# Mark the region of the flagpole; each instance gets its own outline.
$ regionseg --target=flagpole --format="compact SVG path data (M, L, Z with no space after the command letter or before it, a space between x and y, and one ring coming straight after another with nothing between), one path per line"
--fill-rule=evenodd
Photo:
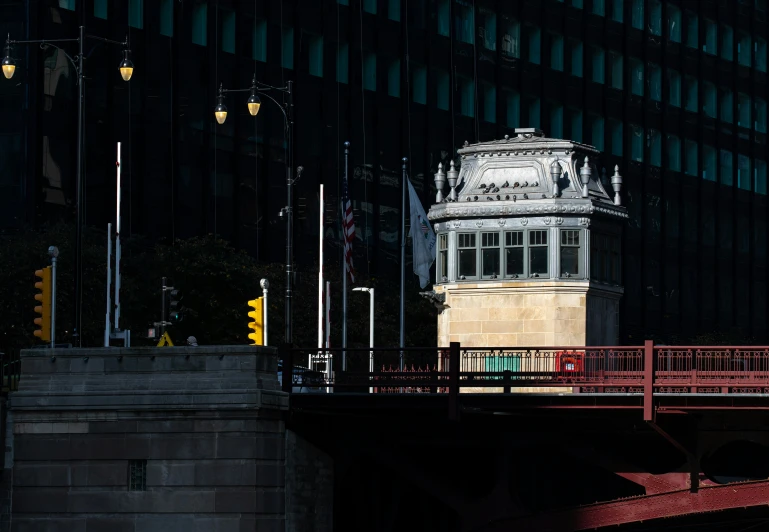
M320 214L319 219L319 262L318 285L318 326L317 339L319 355L322 355L323 341L323 255L323 227L324 205L324 186L322 183L320 186L319 210ZM307 368L312 370L312 366Z
M406 246L405 219L406 221L407 164L408 160L405 156L402 160L402 209L401 232L401 250L400 303L400 335L399 344L400 348L405 348L405 273L406 261L405 256ZM400 371L403 371L404 358L404 353L401 349L400 354Z
M346 371L347 367L346 360L347 338L347 285L346 256L343 248L342 261L342 275L343 275L342 290L342 371ZM349 188L348 173L348 157L350 145L350 141L344 141L345 168L345 181ZM342 214L342 226L343 232L346 231L344 222L345 212L345 205L341 204ZM344 237L346 243L346 234Z

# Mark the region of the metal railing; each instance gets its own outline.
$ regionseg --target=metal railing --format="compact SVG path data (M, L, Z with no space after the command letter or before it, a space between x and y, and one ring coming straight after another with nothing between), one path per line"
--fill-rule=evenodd
M0 354L0 393L5 394L18 390L21 368L20 352L17 350Z
M283 388L292 392L291 383L297 384L292 368L300 367L304 375L313 375L316 391L323 392L338 391L380 393L451 393L453 389L507 394L516 391L541 391L545 388L567 388L579 393L769 393L769 347L747 346L655 346L648 340L643 346L531 347L462 347L456 342L445 348L303 349L281 348Z

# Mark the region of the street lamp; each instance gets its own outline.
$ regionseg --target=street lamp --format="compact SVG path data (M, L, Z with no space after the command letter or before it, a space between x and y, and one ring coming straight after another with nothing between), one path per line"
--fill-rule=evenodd
M371 350L370 353L369 370L370 375L374 370L374 351L373 353L374 344L374 288L356 287L352 291L368 292L370 296L370 307L369 342ZM369 390L373 394L373 389L371 386Z
M226 120L228 112L225 103L225 94L232 92L251 92L247 102L247 108L250 115L255 117L259 112L261 105L260 94L275 103L280 109L284 118L285 133L287 137L288 153L286 161L287 206L282 209L279 214L281 218L286 217L286 263L285 267L286 277L285 300L285 332L284 341L288 344L292 344L292 303L294 278L293 271L293 185L301 177L302 167L297 168L297 178L293 178L293 159L294 155L293 132L293 81L288 81L286 87L277 87L258 82L254 74L250 89L224 89L221 83L218 91L217 102L214 111L215 118L218 124L222 125ZM281 104L269 94L270 90L287 94L287 104Z
M4 76L8 79L12 79L17 65L11 55L11 45L39 44L43 48L47 46L51 46L61 51L73 66L77 74L78 96L77 168L76 173L76 239L75 262L74 266L75 274L75 314L73 330L73 337L78 347L82 347L81 331L82 311L82 257L83 191L82 173L83 161L83 126L84 80L84 42L88 39L104 42L123 47L123 59L119 66L119 70L123 80L128 81L133 74L134 66L130 59L130 50L128 50L128 39L121 42L85 33L85 27L80 25L78 38L30 40L12 40L9 33L5 48L5 55L2 61L2 68ZM78 42L78 53L75 60L55 43Z

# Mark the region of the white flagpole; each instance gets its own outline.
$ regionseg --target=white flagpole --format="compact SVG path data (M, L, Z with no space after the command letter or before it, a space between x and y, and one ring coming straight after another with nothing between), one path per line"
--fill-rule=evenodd
M116 227L115 250L115 286L114 309L114 330L119 332L121 275L120 274L121 248L120 238L121 228L121 142L117 142L117 167L116 171L117 175L116 212Z
M318 326L317 339L319 355L322 355L323 343L323 257L323 250L324 208L324 185L320 184L320 196L319 209L320 213L319 220L319 262L318 285ZM310 364L307 369L312 369Z
M331 303L330 296L330 282L326 281L326 331L325 346L328 350L330 346L330 307ZM330 383L333 375L333 359L330 352L326 350L326 362L327 382ZM327 393L331 392L332 388L327 388Z
M112 273L111 269L112 249L112 240L111 236L112 224L108 222L107 229L107 235L108 239L107 244L107 254L108 258L107 263L106 308L106 317L104 335L104 347L110 347L111 320L112 309L111 292L111 279Z

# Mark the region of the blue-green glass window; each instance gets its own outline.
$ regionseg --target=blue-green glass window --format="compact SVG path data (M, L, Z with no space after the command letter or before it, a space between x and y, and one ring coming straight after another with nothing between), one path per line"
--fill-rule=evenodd
M685 139L685 172L687 175L696 176L698 175L698 146L696 140Z
M681 107L681 77L679 72L668 68L668 103L673 106L677 107Z
M609 120L609 127L611 138L611 154L617 156L623 156L623 123L619 120L611 118Z
M575 108L569 108L570 128L570 137L572 141L582 142L583 117L583 113L581 109Z
M400 98L401 92L401 59L393 59L387 69L387 94L395 98ZM427 75L425 72L425 67L414 66L414 89L414 102L423 104L427 103Z
M455 0L454 9L455 37L460 41L471 44L474 44L474 12L472 3L468 3L462 0Z
M630 58L631 93L642 97L644 93L644 66L642 61L637 58Z
M755 37L754 43L755 61L755 68L762 72L767 72L767 44L766 40L760 37Z
M681 145L679 137L675 135L669 134L667 136L667 168L672 171L677 172L681 172Z
M732 27L728 25L721 25L721 50L720 54L722 58L730 61L733 60L733 39L734 41L733 31Z
M540 128L540 99L536 97L527 97L527 108L529 125L526 127Z
M201 3L199 4L193 4L192 15L192 43L203 46L207 46L207 3Z
M644 129L640 125L634 124L630 124L630 135L631 157L632 161L643 162L644 146Z
M742 154L738 154L737 177L737 184L738 188L746 190L751 190L751 184L752 178L750 166L750 158Z
M571 0L571 5L576 8L581 9L583 8L583 0Z
M160 23L160 34L169 37L173 37L174 23L174 0L160 0L160 7L159 19Z
M624 85L623 80L623 57L621 53L617 51L611 51L609 55L610 61L610 66L611 70L610 75L611 87L613 88L622 90Z
M717 151L712 145L703 145L703 162L702 179L715 182L717 181Z
M612 9L611 14L611 18L615 21L621 23L624 21L624 0L611 0Z
M748 128L752 127L751 118L751 105L750 96L744 93L738 93L737 112L738 122L738 126Z
M128 7L129 5L129 13L128 22L129 26L139 29L143 29L144 9L144 0L129 0Z
M767 133L767 104L766 100L759 98L755 98L754 103L754 128L757 132L762 133Z
M377 10L377 0L362 0L363 4L363 9L364 11L372 14L376 14Z
M541 33L540 28L532 25L527 25L528 39L528 60L535 64L540 64Z
M686 46L697 49L698 45L698 17L696 13L687 9L685 13L686 29Z
M571 74L578 77L583 77L583 45L582 41L574 39L569 39L569 47L571 51Z
M731 90L727 89L721 88L720 113L720 117L721 121L728 123L733 123L733 94Z
M632 0L632 4L631 23L634 28L640 29L644 29L644 0Z
M415 103L426 104L426 76L424 67L417 66L413 66L413 98ZM390 61L388 69L388 95L394 97L400 97L400 92L401 64L400 59L395 59Z
M652 35L662 36L662 5L660 0L649 0L649 30Z
M751 65L752 47L750 35L746 32L738 31L738 41L737 48L738 64L749 67Z
M652 166L661 167L662 165L662 145L661 134L659 130L651 129L650 128L647 140L649 151L649 161Z
M281 43L281 47L282 67L288 69L293 69L294 65L294 28L283 28Z
M94 0L94 17L106 20L108 17L108 0Z
M678 7L668 3L667 7L668 21L668 38L670 41L680 43L682 40L682 21L681 12Z
M754 159L754 191L758 194L767 195L767 162L761 159Z
M725 150L720 150L719 157L719 170L720 182L725 185L729 186L733 185L733 155L731 151Z
M550 34L550 44L551 68L562 72L564 68L564 49L563 36L558 34Z
M234 11L221 9L221 48L223 52L235 54L235 38L236 34L235 29L235 15Z
M658 64L650 63L648 66L648 76L649 96L652 101L662 101L662 78L661 69Z
M507 19L505 22L505 29L502 41L502 50L501 50L503 57L512 58L520 58L520 52L521 39L520 34L520 23L515 20Z
M447 111L449 110L449 73L443 70L436 70L434 77L436 84L436 108Z
M400 21L401 11L401 0L389 0L388 3L388 14L387 12L388 19L395 21Z
M336 77L337 82L344 83L348 83L349 77L349 46L346 42L338 46L337 54Z
M363 71L363 83L364 89L371 91L377 91L377 62L375 53L371 52L364 52Z
M718 40L717 29L717 25L714 21L707 19L704 20L705 37L705 41L703 44L703 52L713 55L717 55L717 46Z
M716 118L717 114L717 90L715 84L707 81L703 85L703 98L704 96L703 109L705 115L712 118Z
M602 116L593 114L590 119L591 121L591 142L593 146L600 151L604 151L604 120Z
M76 10L75 9L76 0L59 0L58 3L60 8L72 11Z
M484 84L483 89L483 95L484 99L483 104L484 112L483 117L486 122L496 123L496 85Z
M592 12L597 15L602 16L606 15L605 14L605 4L604 0L593 0L592 3Z
M692 112L698 112L698 80L694 76L686 75L684 78L684 85L685 91L684 106L685 110Z
M318 77L323 77L324 44L323 36L317 35L308 35L308 44L309 48L308 52L308 70L309 74Z
M481 35L482 39L482 46L486 49L492 51L496 51L497 31L497 14L490 10L485 8L480 8L479 11L482 21L482 26L479 27L479 31L483 33Z
M266 62L267 58L267 25L266 20L258 19L254 22L252 42L252 55L253 59L263 62Z
M550 137L559 139L563 137L563 106L551 102L550 111Z
M449 29L450 9L449 0L438 0L437 19L437 31L439 35L449 36Z
M520 96L518 92L513 90L505 90L506 120L506 125L511 128L521 127L520 118Z
M475 117L475 104L474 83L472 79L460 77L458 77L460 93L460 113L465 116L471 117Z
M591 80L594 82L603 84L605 81L605 62L604 51L602 48L595 46L591 46L591 67L592 65Z

